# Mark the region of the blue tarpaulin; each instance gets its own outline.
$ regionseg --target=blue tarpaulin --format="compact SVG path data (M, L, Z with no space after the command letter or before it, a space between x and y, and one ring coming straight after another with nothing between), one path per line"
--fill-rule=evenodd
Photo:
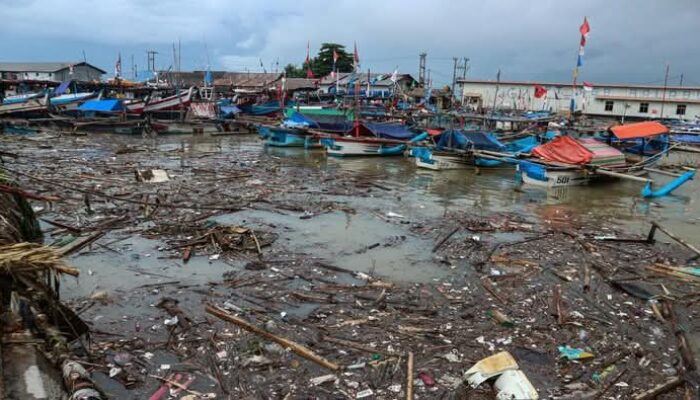
M84 103L77 108L81 111L104 112L118 112L123 110L123 106L121 100L113 99L109 99L105 100L91 100Z
M293 111L290 116L283 121L283 125L287 127L302 128L306 127L309 128L314 128L319 129L319 124L315 121L308 117L298 112Z
M72 80L68 80L63 82L54 90L54 94L56 95L59 95L64 94L72 82Z
M462 132L455 130L447 130L441 133L437 142L437 149L464 149L468 147L469 143L465 136Z
M411 139L417 134L407 126L402 124L378 123L370 123L366 122L362 123L362 127L372 135L377 137L401 140Z
M477 131L475 132L464 132L466 139L471 142L475 149L483 150L496 151L502 151L504 146L494 138L490 135L484 132Z

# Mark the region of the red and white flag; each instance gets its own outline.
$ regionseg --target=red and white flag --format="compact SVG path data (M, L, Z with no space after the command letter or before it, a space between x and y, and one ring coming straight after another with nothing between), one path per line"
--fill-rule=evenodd
M547 89L544 87L540 85L535 85L535 89L534 96L536 98L541 98L547 95Z
M335 64L337 61L338 59L338 55L335 48L333 51L333 63Z
M310 41L307 41L307 51L306 60L307 70L306 75L307 79L314 79L314 75L312 69L311 71L310 62Z
M593 85L591 83L583 81L583 89L586 91L593 91Z

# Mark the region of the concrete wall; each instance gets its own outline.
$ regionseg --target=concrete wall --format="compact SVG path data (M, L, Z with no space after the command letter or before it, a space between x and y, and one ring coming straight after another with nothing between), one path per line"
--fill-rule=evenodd
M538 99L534 97L535 83L502 83L498 85L494 82L464 82L460 83L465 101L472 100L473 104L489 109L495 104L498 109L514 109L564 111L569 110L572 91L570 84L542 84L547 90L546 96ZM585 91L580 85L576 89L576 110L591 115L603 115L616 117L661 118L663 92L663 87L642 87L615 85L610 86L595 85L592 91ZM700 114L700 88L694 87L682 88L668 87L665 94L666 98L663 108L663 118L694 118ZM677 115L678 105L685 105L685 115ZM606 102L612 102L612 110L606 110ZM643 103L647 103L646 112L639 106Z

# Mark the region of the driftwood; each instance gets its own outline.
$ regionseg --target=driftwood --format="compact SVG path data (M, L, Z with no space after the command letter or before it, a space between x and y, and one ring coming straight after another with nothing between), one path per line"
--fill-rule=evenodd
M406 395L406 400L413 400L413 377L414 361L414 357L413 352L409 352L407 360Z
M664 233L671 238L677 242L690 250L696 254L695 258L700 257L700 249L698 249L692 245L686 242L682 239L671 232L667 229L661 226L656 222L654 221L650 230L647 239L648 242L653 242L655 233L657 229Z
M284 347L289 349L300 356L314 362L323 367L335 371L339 369L338 365L316 354L311 350L291 340L277 336L263 329L249 323L241 318L230 314L223 309L217 306L207 305L205 310L209 313L221 319L234 324L250 332L274 342Z
M460 230L460 227L456 227L435 244L432 250L433 254L435 252L448 240L457 232Z
M666 382L658 385L653 388L641 393L636 394L633 398L633 400L651 400L662 394L672 390L680 386L684 383L684 379L680 377L674 377Z

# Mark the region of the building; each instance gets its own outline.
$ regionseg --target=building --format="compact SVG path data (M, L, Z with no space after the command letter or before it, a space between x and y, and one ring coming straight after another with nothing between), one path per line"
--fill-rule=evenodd
M395 83L392 79L392 73L369 73L369 83L370 97L390 97L394 95L395 91L399 93L405 93L418 83L410 74L397 74ZM322 78L319 83L319 92L324 93L343 94L350 95L354 94L354 88L358 79L362 96L366 96L368 84L368 73L362 73L357 74L351 73L338 73L336 78L329 75Z
M26 63L18 62L0 62L0 78L7 80L43 81L62 82L70 79L78 81L87 81L100 80L105 71L90 64L85 62L30 62Z
M585 88L580 82L576 89L575 110L587 115L645 119L656 118L692 119L700 115L700 87L647 85L587 83ZM569 110L573 91L571 83L554 83L519 81L497 81L465 79L457 81L462 91L462 102L469 108L475 111L494 108L505 109L530 110L534 111L549 110L556 112L565 112ZM547 91L540 97L535 97L535 89L538 85Z
M226 72L220 77L214 79L214 85L216 88L217 92L229 92L241 94L254 94L277 90L281 82L283 73L265 73L243 72Z

